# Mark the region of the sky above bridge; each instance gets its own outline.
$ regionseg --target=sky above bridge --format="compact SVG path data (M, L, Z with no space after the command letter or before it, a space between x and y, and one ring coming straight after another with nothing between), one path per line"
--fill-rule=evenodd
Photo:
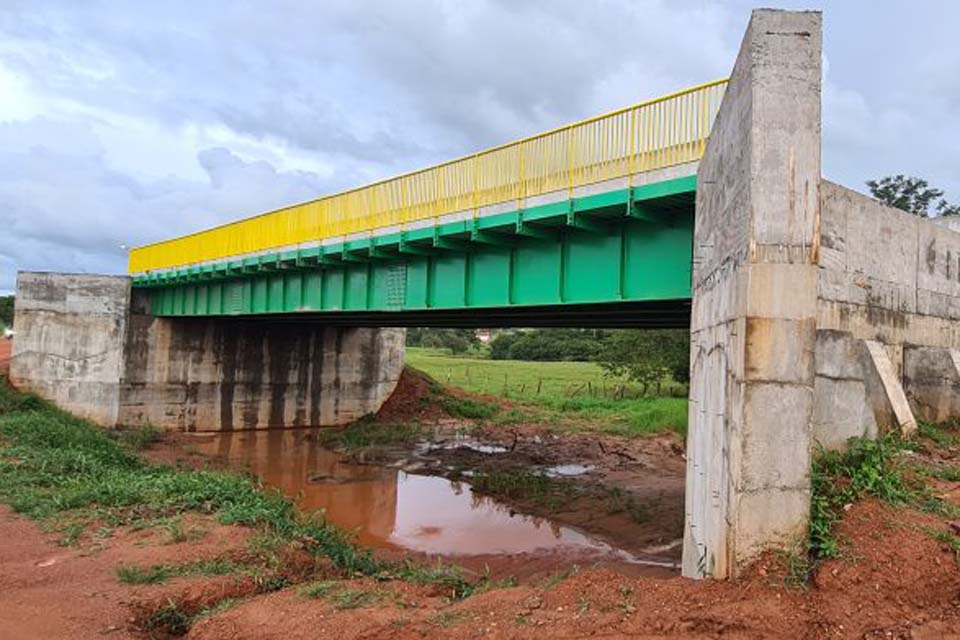
M0 293L13 289L17 269L124 273L127 247L155 241L403 172L729 74L753 2L606 1L449 0L272 2L87 2L43 0L6 0L0 4ZM956 39L960 2L837 2L803 4L764 2L791 8L823 8L825 15L824 165L826 177L860 189L866 179L893 173L920 175L945 188L955 202L960 194L960 46Z

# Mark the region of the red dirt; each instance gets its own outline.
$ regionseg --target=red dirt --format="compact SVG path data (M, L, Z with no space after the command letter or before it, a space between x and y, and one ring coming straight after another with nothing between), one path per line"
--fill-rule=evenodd
M0 375L5 376L9 374L9 366L11 355L13 341L0 336Z
M57 546L58 535L44 533L33 523L15 515L8 507L0 505L0 600L0 637L14 639L100 639L106 634L115 638L140 637L135 629L134 602L152 600L168 587L122 585L115 576L115 568L121 564L147 565L166 562L182 562L218 556L226 550L240 548L249 534L248 529L218 525L209 520L191 517L188 526L200 526L208 532L199 540L167 545L161 532L154 530L133 531L119 530L111 537L98 540L86 536L79 549ZM195 579L180 579L173 581L182 588L191 584Z
M433 422L450 417L439 404L433 400L436 393L436 383L427 375L409 367L404 367L397 385L394 391L376 414L377 421L382 423Z
M606 569L586 569L553 585L542 583L493 590L451 604L436 587L364 579L339 582L338 587L377 594L366 606L336 609L334 598L308 599L295 588L264 595L223 578L177 579L164 586L125 586L114 577L115 566L124 563L142 565L214 556L241 546L247 531L203 521L210 533L198 541L167 545L152 531L119 531L98 550L88 538L79 550L55 546L55 536L43 534L35 525L0 508L0 636L14 638L144 638L136 622L170 599L199 609L225 596L248 597L232 608L198 622L187 636L195 640L273 638L291 640L336 634L339 640L358 638L577 638L581 637L764 638L924 638L960 637L960 576L954 555L920 528L945 529L943 521L914 511L895 510L870 501L854 505L845 516L839 531L852 548L847 558L824 563L808 590L786 588L774 562L758 563L740 581L722 582L628 577Z

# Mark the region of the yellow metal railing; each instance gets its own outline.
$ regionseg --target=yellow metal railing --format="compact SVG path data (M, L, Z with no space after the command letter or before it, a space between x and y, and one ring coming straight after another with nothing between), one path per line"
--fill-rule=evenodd
M571 196L576 187L692 161L700 158L727 82L721 79L431 167L355 189L132 250L129 259L129 272L136 273L190 264L345 235L432 218L459 211L477 211L481 207L565 189Z

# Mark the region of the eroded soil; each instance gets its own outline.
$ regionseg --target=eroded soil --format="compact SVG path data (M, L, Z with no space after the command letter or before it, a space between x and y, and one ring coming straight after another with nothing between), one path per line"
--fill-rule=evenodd
M255 583L234 577L177 578L162 586L127 586L117 582L116 565L182 561L186 558L219 557L228 550L243 548L248 530L196 520L208 532L200 539L170 545L157 531L117 531L105 541L87 537L78 548L63 548L33 525L0 507L0 629L10 638L148 638L141 625L147 616L174 602L208 607L229 597L234 604L196 622L186 637L197 639L301 639L336 634L338 638L576 638L580 637L767 638L942 638L960 635L960 578L954 554L918 527L944 527L936 518L867 501L851 507L840 526L851 546L849 557L825 563L808 589L787 588L777 562L759 563L737 582L721 582L629 577L610 569L584 568L573 574L506 588L496 588L457 602L433 587L397 581L339 579L320 597L305 596L301 585L259 595ZM324 579L322 566L309 580Z

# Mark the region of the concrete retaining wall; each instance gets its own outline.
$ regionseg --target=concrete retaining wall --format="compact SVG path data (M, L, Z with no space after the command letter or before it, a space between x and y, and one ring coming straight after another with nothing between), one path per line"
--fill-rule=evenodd
M394 389L403 366L404 330L398 329L337 328L308 323L245 320L236 318L168 319L152 317L135 291L132 300L128 277L20 273L17 296L18 330L11 370L13 384L56 402L59 406L104 425L145 424L192 431L345 424L378 410Z
M820 414L814 425L815 439L828 446L838 446L850 436L869 435L893 425L909 431L916 426L914 415L898 406L897 395L905 395L918 419L939 420L958 414L953 410L951 360L950 350L960 348L960 249L960 233L884 205L850 189L825 181L821 183L822 200L821 251L818 274L817 341L817 402ZM842 342L846 351L862 351L864 340L881 344L894 372L883 380L871 377L868 359L843 359L830 345ZM863 431L848 418L851 412L866 414Z

